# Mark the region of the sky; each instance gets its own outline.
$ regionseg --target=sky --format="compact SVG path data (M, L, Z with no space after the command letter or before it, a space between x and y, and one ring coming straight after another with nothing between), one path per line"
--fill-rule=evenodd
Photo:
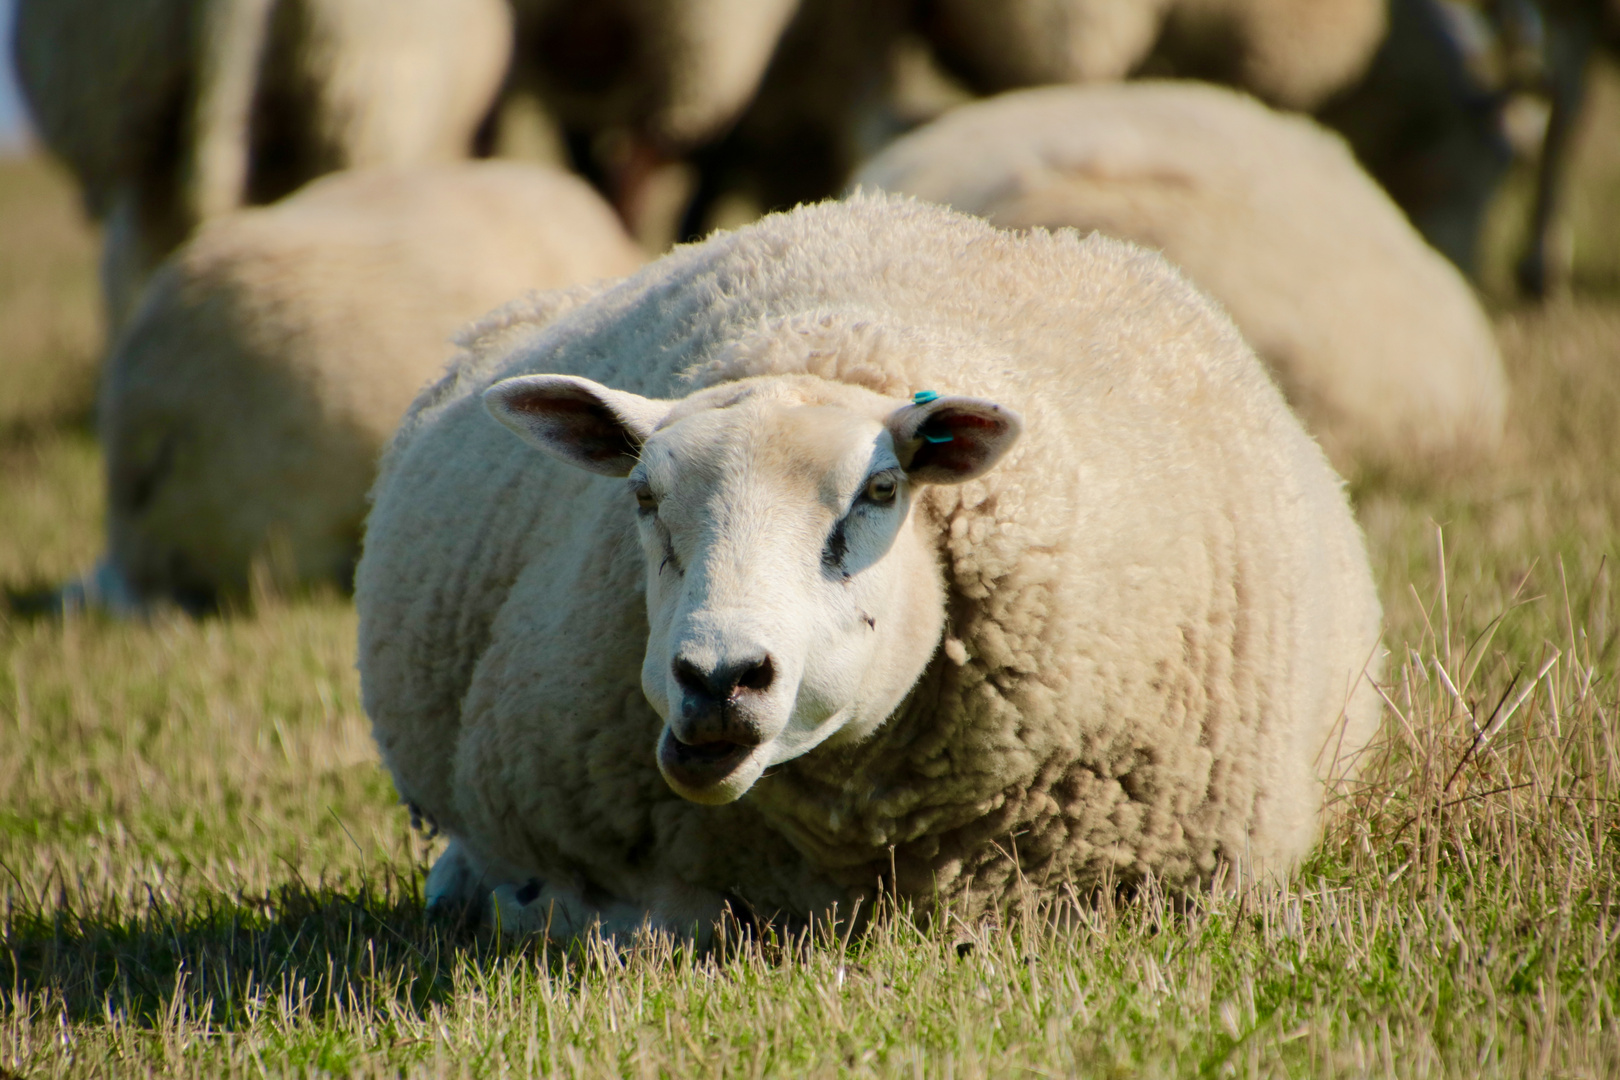
M14 18L15 0L0 0L0 152L16 151L24 147L27 141L27 123L24 108L12 71L11 35Z

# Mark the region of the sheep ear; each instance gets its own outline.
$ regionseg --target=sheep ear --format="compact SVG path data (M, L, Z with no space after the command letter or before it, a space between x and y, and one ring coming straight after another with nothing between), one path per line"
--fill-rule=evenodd
M991 469L1016 441L1022 430L1022 421L1017 413L992 401L967 397L941 397L919 394L913 403L893 412L887 421L901 465L914 483L953 484L976 478Z
M623 477L636 465L642 445L669 410L669 403L611 389L584 378L559 375L536 375L510 378L497 383L484 392L483 399L489 412L526 442L566 462L599 474Z

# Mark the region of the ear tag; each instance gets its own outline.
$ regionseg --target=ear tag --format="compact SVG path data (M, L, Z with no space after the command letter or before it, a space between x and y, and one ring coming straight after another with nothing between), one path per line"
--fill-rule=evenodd
M939 398L939 394L931 389L914 392L911 403L915 406L921 406L931 403ZM942 444L951 442L955 439L950 433L937 434L924 431L919 433L924 440L931 444Z

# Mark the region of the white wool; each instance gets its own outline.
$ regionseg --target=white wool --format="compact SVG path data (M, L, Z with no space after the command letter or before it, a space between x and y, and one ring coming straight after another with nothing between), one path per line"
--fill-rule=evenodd
M259 0L19 0L15 46L19 78L44 144L65 160L79 182L93 216L105 223L103 281L113 335L132 312L153 269L201 222L246 204L271 201L315 177L338 169L423 165L463 159L504 78L512 47L512 18L504 0L307 0L295 5ZM279 111L267 123L266 102Z
M1207 79L1238 86L1274 104L1293 109L1315 109L1362 74L1384 34L1387 16L1383 0L997 0L935 0L927 28L949 63L980 89L991 92L1047 83L1090 83L1114 81L1141 73Z
M862 168L854 183L913 195L975 214L1005 228L1093 229L1160 250L1225 307L1343 472L1366 467L1421 471L1446 461L1486 457L1501 439L1507 396L1506 378L1490 326L1470 286L1452 265L1427 245L1385 193L1362 171L1340 139L1305 118L1278 113L1243 95L1208 85L1168 82L1025 91L966 106L893 144Z
M580 181L555 169L489 162L397 170L350 171L324 178L274 206L228 214L208 224L163 266L107 364L98 424L108 459L109 563L139 597L202 597L244 589L253 560L262 559L285 583L349 580L377 455L415 393L439 373L453 350L449 338L466 320L530 289L552 289L630 272L642 259L605 204Z
M1099 236L1004 234L975 219L913 200L861 196L784 213L673 253L622 283L492 320L442 382L417 400L383 462L357 579L363 700L401 795L453 839L429 883L430 902L448 904L489 896L503 925L570 934L598 919L612 931L643 921L699 936L725 909L793 922L893 889L927 910L937 902L966 912L1015 902L1021 880L1042 896L1155 874L1176 888L1200 888L1225 875L1284 875L1316 842L1326 784L1352 772L1378 721L1379 612L1361 538L1337 478L1228 319L1157 255ZM912 611L911 622L942 627L902 703L867 735L831 739L770 769L738 800L712 807L677 797L658 771L661 719L642 691L649 576L664 572L637 544L637 504L625 484L562 463L526 445L486 413L481 394L502 379L546 371L585 377L620 392L670 400L687 416L731 400L744 411L779 396L823 403L885 400L902 410L915 390L987 399L1022 416L1023 433L1002 461L976 480L918 489L906 525L929 553L935 609Z

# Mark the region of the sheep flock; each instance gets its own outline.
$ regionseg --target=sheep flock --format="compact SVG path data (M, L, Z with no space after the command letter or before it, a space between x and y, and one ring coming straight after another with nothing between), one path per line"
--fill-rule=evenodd
M364 707L405 815L445 841L425 885L429 913L557 938L659 931L706 945L725 918L790 930L870 910L881 895L971 920L1154 881L1183 894L1284 882L1310 854L1356 776L1382 719L1382 611L1348 484L1431 486L1492 466L1513 398L1473 274L1488 204L1513 153L1541 155L1519 277L1527 296L1568 287L1560 236L1569 138L1593 57L1620 44L1614 3L1546 0L1547 43L1528 41L1493 7L1432 0L17 0L13 59L42 143L68 167L101 234L106 334L95 426L105 457L106 531L102 560L28 605L139 618L176 604L197 617L246 601L256 580L353 591ZM1516 121L1528 100L1548 106L1531 138Z

